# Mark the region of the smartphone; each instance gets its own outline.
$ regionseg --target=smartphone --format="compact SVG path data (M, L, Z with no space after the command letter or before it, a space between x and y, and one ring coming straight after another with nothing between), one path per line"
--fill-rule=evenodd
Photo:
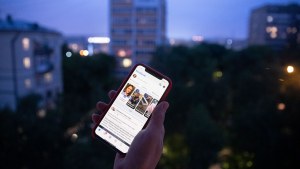
M100 122L95 128L93 135L99 138L116 150L122 153L127 153L130 146L133 140L140 130L144 128L152 113L155 107L159 102L161 100L165 99L172 87L172 83L170 79L148 66L141 64L137 64L133 68L118 90L116 95L109 104L104 116Z

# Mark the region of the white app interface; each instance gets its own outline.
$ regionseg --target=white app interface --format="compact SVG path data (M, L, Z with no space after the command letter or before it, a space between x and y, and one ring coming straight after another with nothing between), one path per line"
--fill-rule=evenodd
M96 134L114 146L122 152L127 153L128 149L134 138L143 127L147 121L158 102L167 88L169 84L168 80L163 79L159 79L145 71L145 67L141 66L137 66L137 67L117 97L100 123L96 130Z

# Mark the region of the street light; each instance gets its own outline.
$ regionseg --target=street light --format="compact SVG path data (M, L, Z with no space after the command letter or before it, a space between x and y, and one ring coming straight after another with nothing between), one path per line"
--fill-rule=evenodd
M294 71L294 67L292 66L287 66L287 69L286 69L288 73L293 73Z

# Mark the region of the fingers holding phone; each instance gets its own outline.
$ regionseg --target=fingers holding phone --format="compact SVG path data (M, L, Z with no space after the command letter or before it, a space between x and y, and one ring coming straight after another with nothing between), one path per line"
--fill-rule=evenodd
M96 116L92 118L97 122L97 126L95 129L95 135L109 145L114 149L122 153L127 153L134 139L147 123L152 113L156 113L155 107L159 101L164 99L170 91L172 84L168 77L165 76L147 66L139 64L135 66L119 88L117 92L110 92L109 95L112 100L108 105L102 102L97 103L97 109L102 113L100 117ZM157 109L163 113L154 115L152 120L150 120L149 125L158 128L163 128L164 115L163 110L168 108L168 103L163 103Z

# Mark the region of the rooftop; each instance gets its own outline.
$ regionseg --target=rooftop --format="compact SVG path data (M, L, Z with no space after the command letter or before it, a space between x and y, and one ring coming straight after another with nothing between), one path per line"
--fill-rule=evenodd
M284 13L299 14L300 12L300 4L294 3L290 4L284 5L274 5L276 4L270 5L272 4L265 5L261 7L254 9L253 11L259 12L276 13Z
M6 19L4 19L0 18L0 31L14 31L31 32L36 32L51 33L60 34L60 32L42 26L36 23L34 23L18 20L14 20L11 16L7 16Z

